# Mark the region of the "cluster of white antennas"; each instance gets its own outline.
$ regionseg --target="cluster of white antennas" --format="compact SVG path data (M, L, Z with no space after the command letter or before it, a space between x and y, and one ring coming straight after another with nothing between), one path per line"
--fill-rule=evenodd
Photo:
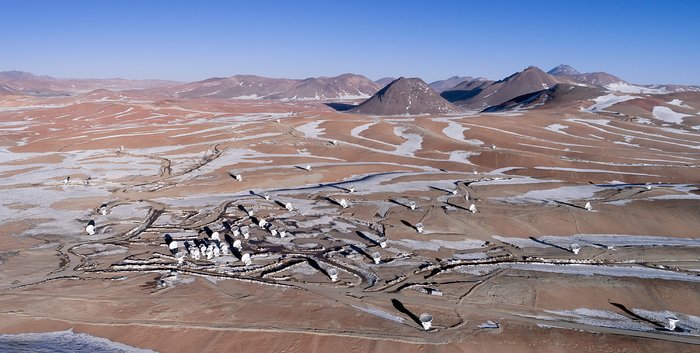
M185 246L188 251L189 252L191 257L195 260L199 260L201 258L201 254L199 248L195 246L194 245L194 244L188 241L186 243L185 241Z
M583 207L588 211L592 211L593 209L593 208L590 202L586 202L585 206Z
M249 226L240 226L242 227L236 226L231 226L231 231L234 237L237 237L241 235L246 239L248 239L250 230Z
M96 233L96 229L94 220L90 220L87 225L85 229L85 230L87 234L92 236L93 235Z
M341 199L339 202L340 206L343 208L348 208L349 206L349 205L346 199Z
M427 313L424 313L419 316L419 320L424 330L430 330L432 326L432 325L433 316Z

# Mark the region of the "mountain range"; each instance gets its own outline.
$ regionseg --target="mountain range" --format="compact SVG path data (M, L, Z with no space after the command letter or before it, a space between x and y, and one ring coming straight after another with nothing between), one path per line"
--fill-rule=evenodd
M92 79L69 79L40 76L20 71L10 71L0 72L0 95L58 96L83 94L100 89L123 91L166 99L261 99L291 101L353 101L367 99L359 105L349 106L348 112L379 115L430 114L447 114L461 110L492 111L538 106L544 102L565 101L564 97L589 97L602 92L615 91L632 93L657 92L700 92L700 87L677 85L633 85L612 74L603 72L581 73L569 65L560 65L546 72L532 66L497 81L467 76L454 76L427 84L419 78L395 78L387 77L374 81L364 76L348 73L333 77L312 77L304 79L272 78L250 75L238 75L227 77L216 77L189 83L160 80Z

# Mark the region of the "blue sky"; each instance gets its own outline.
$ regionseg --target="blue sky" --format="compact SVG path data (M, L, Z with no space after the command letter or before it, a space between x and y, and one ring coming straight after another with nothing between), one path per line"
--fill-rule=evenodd
M190 81L244 73L275 77L301 78L324 75L329 76L349 72L363 74L373 79L385 76L415 76L431 81L455 75L483 76L497 80L532 64L546 70L561 63L570 64L581 72L606 71L636 83L663 83L700 84L700 1L587 0L575 1L378 1L136 1L72 1L0 0L0 70L21 70L60 77L99 77L158 78Z

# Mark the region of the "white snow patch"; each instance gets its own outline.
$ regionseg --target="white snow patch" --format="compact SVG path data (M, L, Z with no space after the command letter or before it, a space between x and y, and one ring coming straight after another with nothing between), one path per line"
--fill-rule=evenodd
M617 95L611 92L610 94L603 96L598 97L594 99L595 104L584 110L590 112L595 112L602 111L606 109L615 104L630 100L640 98L636 96L621 95Z
M304 124L296 127L295 129L299 131L304 133L307 138L319 138L320 135L324 133L325 129L318 126L326 120L318 120L320 121L315 121Z
M678 113L667 107L661 106L655 106L652 111L654 118L667 122L674 123L682 123L683 118L691 116L687 114Z
M561 131L564 129L568 128L568 126L559 124L551 124L544 128L547 130L555 132L565 134Z

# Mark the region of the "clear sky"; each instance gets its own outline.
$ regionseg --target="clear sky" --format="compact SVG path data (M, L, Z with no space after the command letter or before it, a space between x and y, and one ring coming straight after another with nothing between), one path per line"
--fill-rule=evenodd
M663 83L700 84L700 0L646 0L474 1L405 0L345 1L340 0L298 1L202 1L0 0L0 70L19 70L60 77L92 77L157 78L189 81L244 73L275 77L301 78L350 72L376 79L386 76L415 76L431 81L455 75L483 76L497 80L532 64L546 70L566 62L582 72L605 71L635 83Z

